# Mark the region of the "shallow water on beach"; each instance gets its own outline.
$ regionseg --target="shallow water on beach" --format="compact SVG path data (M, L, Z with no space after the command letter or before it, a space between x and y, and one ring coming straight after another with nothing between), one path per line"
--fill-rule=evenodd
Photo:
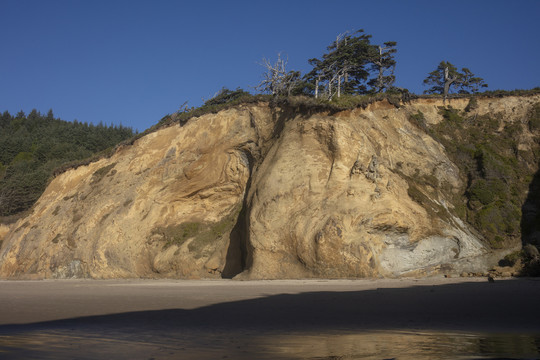
M0 359L248 359L540 359L540 308L536 305L540 294L540 281L527 279L489 282L469 279L465 281L428 279L409 281L347 281L231 282L82 281L0 282Z
M70 329L41 330L15 334L0 334L0 359L95 359L100 358L123 359L321 359L501 359L540 359L540 334L490 334L417 331L391 331L312 333L268 333L256 334L245 332L232 332L224 333L208 331L197 331L172 334L141 333L135 329L133 333L123 332L122 333L103 331L99 333Z

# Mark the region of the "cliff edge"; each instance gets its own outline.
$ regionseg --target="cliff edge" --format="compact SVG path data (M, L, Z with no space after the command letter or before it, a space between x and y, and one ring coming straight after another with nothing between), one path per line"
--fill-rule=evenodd
M333 113L297 111L291 106L262 103L241 105L158 130L137 140L133 145L120 147L113 156L61 174L54 178L29 215L14 224L0 227L0 278L204 278L235 277L240 279L392 277L455 273L485 273L505 255L522 247L519 229L483 229L481 213L506 200L500 195L487 204L471 195L477 183L501 180L511 192L515 176L526 187L538 169L538 129L532 128L530 115L540 101L540 95L516 97L482 98L452 100L449 108L436 99L418 99L398 107L381 100L366 107ZM491 133L504 135L509 128L520 129L513 133L516 163L527 174L502 176L482 173L482 168L465 168L452 144L460 145L455 132L445 130L452 120L465 129L481 128L488 119L493 126ZM475 164L488 161L473 142ZM515 195L524 201L527 193Z

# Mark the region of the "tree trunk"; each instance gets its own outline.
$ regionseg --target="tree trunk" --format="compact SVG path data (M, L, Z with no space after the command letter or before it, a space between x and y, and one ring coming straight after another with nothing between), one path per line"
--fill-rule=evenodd
M330 79L330 81L328 83L328 98L330 99L332 95L332 79Z
M450 85L451 83L449 76L449 71L448 67L445 67L444 72L444 81L443 100L443 104L445 104L448 94Z
M443 99L443 103L444 105L448 97L450 86L459 78L456 76L450 77L448 67L445 67L444 74L444 82Z
M375 64L378 66L379 70L379 72L377 80L377 93L381 92L382 88L383 78L383 71L382 56L382 52L383 50L381 46L378 46L379 50L379 58L377 63Z

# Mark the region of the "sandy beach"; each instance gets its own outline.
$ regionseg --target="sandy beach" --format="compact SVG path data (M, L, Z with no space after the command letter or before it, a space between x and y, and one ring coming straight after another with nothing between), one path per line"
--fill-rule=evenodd
M432 347L464 341L466 334L513 337L532 344L527 354L536 352L540 331L540 279L512 279L489 282L484 278L428 278L423 279L367 280L279 280L271 281L95 280L0 281L0 353L13 358L95 358L104 353L116 353L112 358L166 359L171 358L254 358L304 358L331 358L343 350L355 355L379 343L394 344L388 351L399 351L402 359L407 351L398 349L399 344L425 340L434 336ZM377 356L390 356L379 346ZM353 344L363 344L361 349L352 349ZM419 353L409 358L422 358Z

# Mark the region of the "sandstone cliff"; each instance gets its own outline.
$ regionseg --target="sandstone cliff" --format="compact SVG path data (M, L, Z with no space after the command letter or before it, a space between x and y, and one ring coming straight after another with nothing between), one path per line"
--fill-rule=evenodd
M483 273L503 255L520 246L520 239L509 237L498 256L494 256L488 233L483 234L468 223L461 210L467 179L441 141L428 129L444 121L440 100L419 99L398 108L384 101L358 109L330 114L299 112L288 106L278 107L263 103L241 105L228 110L191 119L183 126L175 125L158 130L117 151L113 156L59 175L50 184L29 215L8 227L0 227L0 276L4 278L57 278L86 277L97 278L168 277L180 278L233 277L251 279L321 277L388 277L458 272ZM501 129L511 123L524 129L517 139L516 150L532 153L539 146L526 124L531 110L540 100L540 95L496 99L480 98L473 109L467 109L471 122L487 114L497 114ZM467 98L450 102L454 112L463 112L471 103ZM420 124L410 120L422 113ZM530 177L537 170L530 165Z

